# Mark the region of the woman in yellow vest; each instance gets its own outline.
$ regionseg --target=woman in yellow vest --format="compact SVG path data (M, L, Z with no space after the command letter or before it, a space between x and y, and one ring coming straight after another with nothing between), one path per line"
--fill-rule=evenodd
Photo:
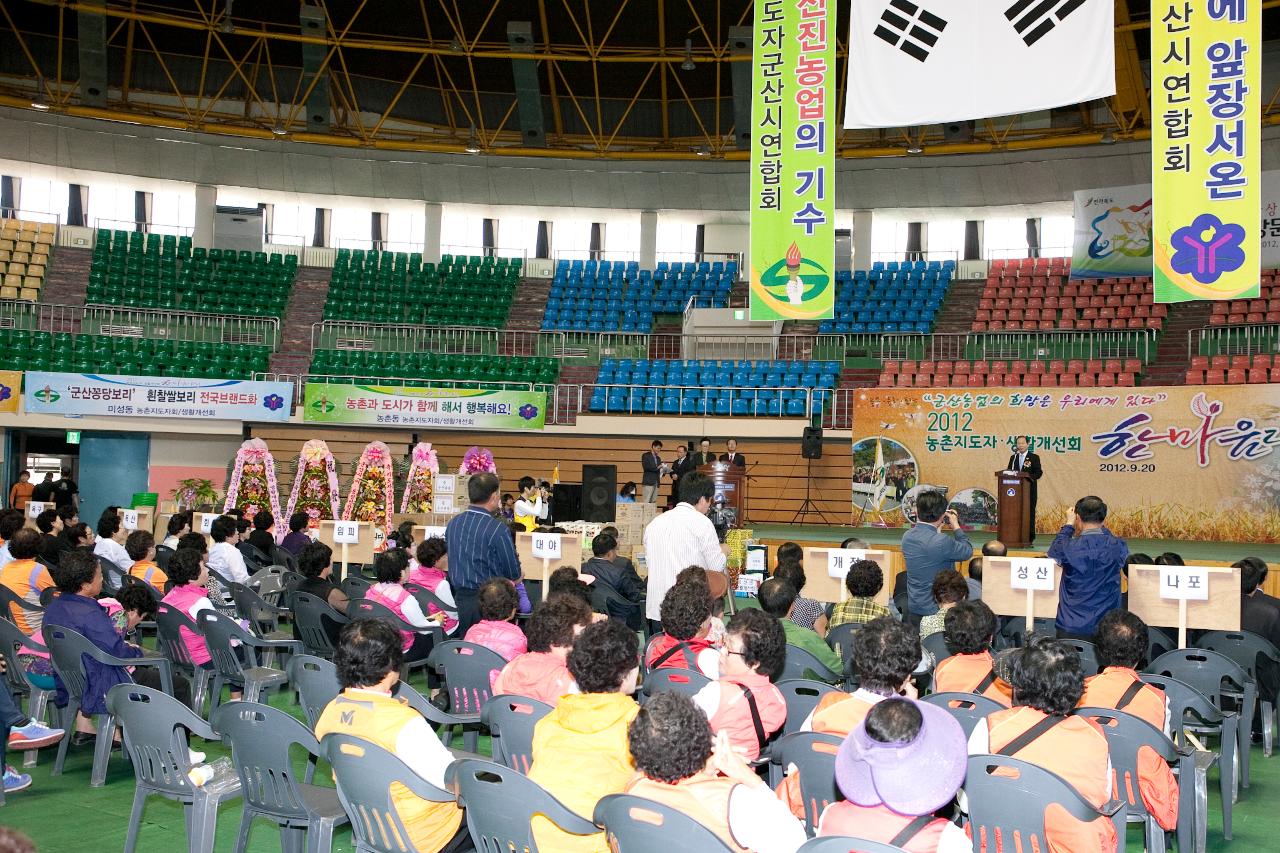
M598 800L607 795L622 792L634 771L627 743L627 729L640 709L632 697L638 681L638 645L636 634L619 621L609 620L589 625L576 640L566 662L581 692L562 696L554 710L536 724L532 744L532 762L528 776L574 812L590 820ZM580 837L561 831L544 818L535 817L532 826L538 849L560 853L608 853L609 846L603 833Z
M347 624L342 630L334 661L342 693L327 705L316 724L315 733L318 740L331 733L347 734L367 740L395 754L418 776L438 788L445 789L444 772L455 757L446 749L425 719L402 699L392 696L403 661L401 634L389 624L378 620L358 620ZM421 799L397 781L390 788L396 811L409 833L413 848L424 853L448 853L471 848L463 811L453 802L433 802Z
M537 486L537 482L534 478L526 476L517 481L521 497L515 501L513 512L515 521L524 526L525 531L532 531L539 525L540 521L547 518L549 508L545 491Z
M642 774L627 786L626 793L653 800L680 811L714 832L730 849L744 853L792 853L807 840L804 826L734 749L727 729L713 737L706 715L686 695L666 691L651 698L629 727L629 746L637 769Z

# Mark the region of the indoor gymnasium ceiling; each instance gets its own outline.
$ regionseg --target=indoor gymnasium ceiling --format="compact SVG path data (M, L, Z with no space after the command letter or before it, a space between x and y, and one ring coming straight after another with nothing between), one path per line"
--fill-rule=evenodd
M734 49L731 27L750 26L753 4L739 0L318 0L307 3L201 0L0 0L0 105L217 133L393 150L474 151L532 156L642 158L746 158L735 136L735 73L748 67ZM906 155L908 147L935 154L1012 150L1145 139L1150 117L1145 86L1149 0L1117 2L1117 95L1110 99L1032 115L980 121L972 125L839 132L839 150L844 157ZM1264 39L1280 37L1280 0L1266 0ZM846 57L843 34L838 46L839 101L843 102ZM848 32L848 2L838 2L838 33ZM1266 91L1269 124L1280 111L1273 92Z

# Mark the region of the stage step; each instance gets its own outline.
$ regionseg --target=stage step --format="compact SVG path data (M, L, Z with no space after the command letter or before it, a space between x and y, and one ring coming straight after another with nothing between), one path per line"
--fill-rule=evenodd
M1207 301L1172 303L1157 345L1156 356L1144 369L1140 383L1148 386L1183 385L1189 366L1188 333L1194 349L1199 331L1208 326L1212 303Z
M935 317L935 333L964 334L971 331L983 290L986 284L985 280L973 280L957 281L953 280L951 287L939 311Z

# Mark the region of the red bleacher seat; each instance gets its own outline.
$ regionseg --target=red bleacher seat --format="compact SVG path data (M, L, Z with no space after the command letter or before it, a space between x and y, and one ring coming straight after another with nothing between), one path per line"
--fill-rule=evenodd
M1055 324L1053 320L1049 319L1042 319L1039 323L1038 329L1046 331L1050 331L1055 329Z
M1272 357L1267 354L1257 354L1252 357L1251 363L1251 367L1255 369L1269 369L1272 365Z
M1237 325L1245 323L1245 314L1237 313L1228 314L1227 323L1231 325Z
M1191 369L1203 371L1209 368L1209 360L1207 356L1201 355L1196 355L1191 357L1190 362Z
M1141 372L1142 364L1139 359L1125 359L1123 363L1123 371L1125 372L1136 373Z
M1095 359L1091 359L1086 362L1085 371L1089 373L1096 374L1103 370L1103 361Z
M987 330L988 324L986 320L975 320L971 325L971 331L978 332L983 332Z
M1004 375L1000 373L987 373L985 383L986 387L1000 387L1004 385Z
M1019 375L1019 376L1028 372L1028 366L1026 362L1022 360L1013 360L1009 367L1009 372Z
M1186 372L1185 381L1187 385L1198 385L1205 384L1205 371L1202 369L1190 369Z
M966 375L970 373L970 364L966 361L962 361L960 362L956 362L953 369L953 374L960 375Z
M1123 387L1133 387L1135 384L1135 375L1130 372L1122 372L1117 378L1117 385Z
M968 382L968 387L984 387L984 376L979 374L970 374Z
M934 362L930 361L919 361L918 372L922 374L927 374L931 375L934 371Z
M1232 369L1227 371L1226 378L1227 384L1245 384L1246 380L1246 373L1244 370Z
M1269 372L1270 380L1272 383L1280 382L1280 365L1271 367Z
M883 373L888 374L898 374L900 365L899 362L893 361L886 361L883 366Z
M1251 312L1246 315L1246 322L1250 324L1259 324L1264 322L1264 314L1259 312Z
M1069 374L1065 374L1058 376L1058 387L1077 387L1077 379L1075 375Z
M1100 387L1114 387L1116 383L1116 379L1115 374L1108 372L1102 372L1097 377L1097 385Z
M970 363L970 373L976 375L985 375L988 371L989 364L984 360L980 361L975 361Z
M1213 355L1210 360L1210 368L1225 370L1229 368L1230 364L1230 357L1226 355Z
M1094 374L1090 373L1082 373L1077 378L1077 383L1079 387L1095 387L1096 383Z
M1232 369L1238 369L1247 370L1250 365L1250 357L1247 355L1235 355L1230 357L1229 367Z
M1116 374L1121 371L1121 362L1118 360L1110 359L1103 362L1103 370L1109 373Z
M895 387L898 374L882 373L879 378L879 385L882 387Z
M1068 361L1065 369L1065 373L1078 375L1084 371L1083 361L1074 359Z
M1210 385L1221 385L1224 381L1224 371L1220 369L1211 369L1205 371L1205 376L1204 383Z
M941 375L935 374L933 378L933 387L946 388L951 386L951 377L948 375Z
M1258 369L1251 369L1247 371L1247 380L1249 384L1264 384L1268 382L1268 370L1263 367Z
M917 369L917 363L913 360L905 360L901 362L900 371L902 373L914 373Z
M939 361L934 368L934 373L935 377L941 375L950 376L953 372L953 362L949 361Z

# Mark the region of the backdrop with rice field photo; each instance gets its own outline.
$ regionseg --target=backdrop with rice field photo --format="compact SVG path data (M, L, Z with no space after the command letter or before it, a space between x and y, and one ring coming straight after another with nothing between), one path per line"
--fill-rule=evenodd
M867 389L857 393L852 433L854 447L853 498L855 518L862 512L864 524L906 525L917 493L930 487L945 492L967 526L990 529L995 523L994 472L1006 466L1017 435L1028 435L1043 464L1037 512L1038 533L1057 532L1068 508L1082 495L1100 495L1110 507L1107 525L1115 534L1128 538L1280 543L1280 452L1280 385L1209 387L1153 387L1118 389L999 389L979 390Z

